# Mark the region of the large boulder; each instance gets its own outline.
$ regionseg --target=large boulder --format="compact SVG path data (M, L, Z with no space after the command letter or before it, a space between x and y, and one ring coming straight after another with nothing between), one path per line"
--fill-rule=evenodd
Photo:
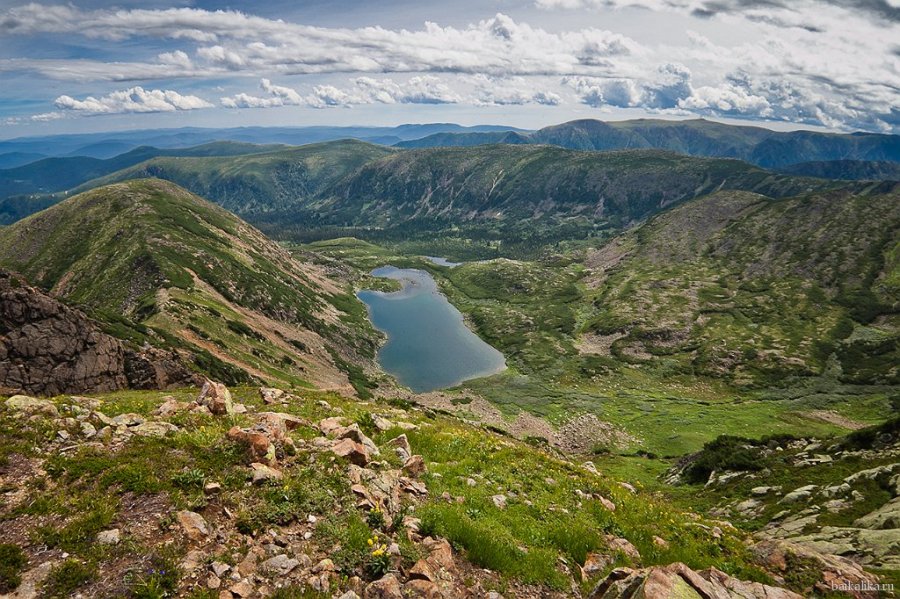
M128 388L156 389L191 384L193 377L178 354L151 349L138 351L127 348L123 342L101 331L100 326L80 311L64 304L57 299L26 284L19 276L0 270L0 390L41 395L108 392Z

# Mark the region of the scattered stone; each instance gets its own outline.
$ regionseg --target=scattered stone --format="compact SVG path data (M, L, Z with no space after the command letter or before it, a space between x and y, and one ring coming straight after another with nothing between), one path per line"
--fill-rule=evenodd
M189 410L190 404L178 401L172 396L168 396L163 399L165 400L154 412L155 415L163 417L169 417L179 412Z
M404 462L410 458L412 454L411 448L406 435L403 434L388 441L387 445L393 448L396 453L400 458Z
M286 394L283 390L275 388L263 387L259 387L259 395L265 404L271 404L276 403L286 397Z
M276 449L274 445L266 434L262 432L249 430L234 426L227 432L227 438L233 441L246 445L253 460L266 462L273 465L276 461Z
M252 484L259 485L274 480L280 480L284 477L281 471L259 462L255 462L250 465L252 472Z
M138 436L162 438L171 433L177 432L179 429L176 425L166 422L161 422L147 421L130 428L128 431Z
M219 577L214 574L210 574L207 579L206 584L208 588L212 590L219 589L221 585L221 581L220 577Z
M175 517L184 530L189 539L196 541L200 541L209 535L208 527L204 518L198 513L186 510L178 511Z
M119 544L121 535L120 534L120 530L116 528L103 531L97 534L97 542L104 545L115 545Z
M777 575L792 575L796 580L796 564L808 564L811 569L822 573L811 581L811 586L802 592L808 596L832 593L834 588L839 585L849 589L871 587L879 582L876 576L865 571L859 564L846 558L822 553L801 544L778 540L762 541L751 547L751 553L766 570ZM867 591L849 593L854 597L863 598L874 596Z
M299 566L300 562L298 560L291 558L284 554L280 554L265 561L261 564L261 568L265 571L276 574L285 575L289 573Z
M366 447L350 438L344 438L334 443L331 448L332 452L339 457L344 457L350 460L350 462L359 466L364 466L369 463L370 457Z
M323 435L330 436L339 429L343 428L346 421L346 419L342 417L330 417L325 419L324 419L317 424L317 427Z
M759 496L764 496L774 492L777 492L781 490L781 487L777 486L759 486L751 489L750 491L752 495Z
M818 487L815 485L806 485L788 493L781 499L780 503L795 503L803 501L807 501L811 498L813 491Z
M505 509L507 506L507 497L502 494L498 494L491 497L492 501L497 508L501 509Z
M97 434L97 429L89 422L84 421L80 423L81 435L89 439L93 437Z
M211 565L211 569L216 576L220 578L226 574L231 568L228 564L220 561L214 561Z
M606 569L615 559L611 556L593 552L588 554L582 567L583 578L588 578Z
M629 483L625 482L619 482L618 484L623 488L634 494L638 493L635 487Z
M654 535L652 538L653 544L657 547L661 549L666 550L670 548L669 542L662 538Z
M26 571L21 574L21 580L17 588L9 594L3 595L4 599L36 599L41 596L42 585L49 575L51 570L54 565L53 561L47 561L39 565Z
M429 564L425 559L419 559L409 571L408 576L412 579L420 579L430 581L436 580L436 577Z
M378 430L383 432L391 429L395 426L392 422L381 416L376 415L372 417L375 426Z
M403 599L399 582L394 574L388 574L380 579L369 584L366 588L364 594L364 599Z
M205 558L205 554L199 550L195 549L187 552L180 565L182 570L187 573L190 573L197 569L203 562Z
M403 472L408 475L414 477L419 477L427 471L427 468L423 457L419 455L413 455L406 460L402 468Z
M734 598L757 599L803 599L800 595L787 590L754 582L745 582L729 576L713 568L698 572L692 570L682 563L674 563L666 566L637 570L626 568L619 568L614 570L596 586L589 596L590 599L622 599L636 597L651 599L699 598L718 599Z
M248 582L245 579L235 584L230 587L229 590L232 594L242 598L250 597L254 593L254 589L252 585Z
M410 599L443 599L444 595L435 583L427 580L415 579L407 582L403 587L403 594Z
M204 494L209 495L219 494L222 490L222 485L217 482L209 482L204 485Z
M605 539L608 549L613 552L617 551L638 562L641 560L641 556L638 550L631 542L624 538L618 537L611 535L606 535Z
M234 408L231 393L224 384L205 379L198 398L197 403L208 408L213 415L229 415L234 413Z
M610 500L600 495L596 495L597 500L601 503L605 509L609 510L614 512L616 509L616 505Z
M111 419L111 425L116 426L135 427L143 423L147 420L139 414L133 413L125 413L116 416Z

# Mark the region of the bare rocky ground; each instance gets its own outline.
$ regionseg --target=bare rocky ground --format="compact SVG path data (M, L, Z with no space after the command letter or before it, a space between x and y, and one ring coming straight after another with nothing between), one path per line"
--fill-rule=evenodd
M552 447L567 455L588 455L598 446L609 447L624 446L634 441L633 437L613 424L600 420L596 415L587 413L574 416L557 427L540 417L520 410L512 419L504 415L496 406L475 393L465 390L454 394L438 391L420 394L405 394L403 398L428 408L453 414L467 421L500 430L520 440L542 440Z

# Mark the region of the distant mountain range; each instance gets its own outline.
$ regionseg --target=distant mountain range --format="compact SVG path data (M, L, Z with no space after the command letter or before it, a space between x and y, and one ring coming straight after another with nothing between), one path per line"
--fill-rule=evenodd
M779 132L759 127L729 125L700 119L680 121L642 119L616 122L608 122L586 119L550 126L531 133L506 131L470 133L437 133L424 138L396 143L398 147L413 148L480 145L494 143L545 144L580 150L610 150L655 148L696 156L737 158L765 168L777 168L805 162L842 160L884 161L900 161L900 136L865 133L842 134L805 131Z
M340 127L322 126L298 127L183 128L58 135L0 140L0 167L7 168L25 163L6 165L5 161L19 161L21 157L7 158L7 154L22 153L38 157L81 156L104 159L113 157L141 146L152 146L158 148L183 148L218 141L228 141L258 144L276 144L299 145L344 139L358 139L387 145L440 133L492 132L521 131L513 127L490 125L468 127L450 123L408 124L393 127Z

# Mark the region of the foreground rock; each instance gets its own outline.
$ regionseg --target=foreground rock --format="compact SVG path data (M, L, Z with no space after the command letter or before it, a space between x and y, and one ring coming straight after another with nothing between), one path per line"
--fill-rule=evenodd
M26 284L16 276L0 269L0 388L17 392L44 395L104 392L127 388L156 389L194 384L194 376L184 365L179 355L159 350L134 351L118 339L102 332L98 324L81 312Z
M714 568L710 568L699 572L693 570L681 563L674 563L666 566L635 570L628 568L621 568L614 570L596 586L590 595L590 599L741 599L803 599L801 595L785 589L736 579Z

